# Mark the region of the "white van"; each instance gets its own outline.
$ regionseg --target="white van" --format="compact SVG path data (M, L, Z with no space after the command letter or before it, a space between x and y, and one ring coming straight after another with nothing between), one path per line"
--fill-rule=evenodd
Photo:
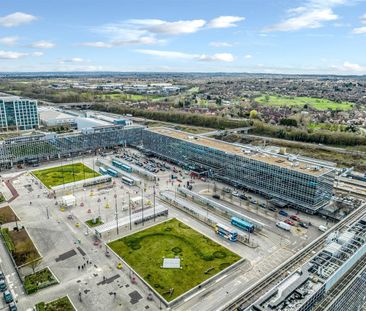
M324 225L320 225L318 228L320 231L325 232L329 229L325 226Z

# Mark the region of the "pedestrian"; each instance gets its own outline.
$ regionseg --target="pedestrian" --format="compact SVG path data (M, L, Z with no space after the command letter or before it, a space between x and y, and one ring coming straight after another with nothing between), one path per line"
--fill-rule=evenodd
M80 270L80 264L78 267L78 270Z
M84 267L84 266L82 265L81 267L83 271Z

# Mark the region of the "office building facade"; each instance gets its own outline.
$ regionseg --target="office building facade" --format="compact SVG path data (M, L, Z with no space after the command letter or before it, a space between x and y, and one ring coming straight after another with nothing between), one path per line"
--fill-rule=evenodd
M17 131L34 129L39 127L39 121L37 101L18 97L0 97L0 130L3 131L15 130Z

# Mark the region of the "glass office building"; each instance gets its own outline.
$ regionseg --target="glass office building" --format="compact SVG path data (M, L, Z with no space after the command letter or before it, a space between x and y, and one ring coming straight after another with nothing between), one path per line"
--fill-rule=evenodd
M239 145L226 143L218 140L203 137L165 128L158 128L144 131L143 144L144 149L156 155L191 169L206 173L210 177L223 181L236 187L245 188L264 195L268 198L284 204L313 214L319 209L328 204L332 196L335 168L310 158L309 161L301 160L292 156L287 156L266 152L257 148L250 148Z
M37 102L36 100L27 99L18 97L0 97L0 128L2 131L17 130L27 130L34 129L39 127L39 120Z

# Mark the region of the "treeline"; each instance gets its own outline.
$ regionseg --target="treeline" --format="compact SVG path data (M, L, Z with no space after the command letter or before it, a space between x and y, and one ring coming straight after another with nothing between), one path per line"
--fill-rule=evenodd
M325 130L310 130L293 127L277 126L264 123L258 120L251 121L243 120L235 120L217 116L209 116L185 112L173 111L161 111L141 109L128 107L115 104L95 104L92 109L119 114L130 114L137 117L167 122L219 129L226 129L253 126L249 133L253 134L294 141L329 145L346 146L366 145L366 137L352 133L342 132L336 132Z
M309 132L306 130L292 127L290 128L286 127L269 125L259 121L255 121L253 125L253 129L251 131L252 134L267 136L271 137L302 142L315 143L329 145L347 146L366 145L366 137L352 133L342 132L335 132L324 130L318 130L313 132Z
M223 117L215 116L208 116L199 114L195 114L186 112L171 111L156 111L134 108L118 105L108 104L95 104L93 107L94 110L104 111L119 114L131 114L135 117L141 117L143 118L161 121L182 124L206 127L217 129L223 129L243 127L251 126L252 122L244 120L236 120L228 119Z

